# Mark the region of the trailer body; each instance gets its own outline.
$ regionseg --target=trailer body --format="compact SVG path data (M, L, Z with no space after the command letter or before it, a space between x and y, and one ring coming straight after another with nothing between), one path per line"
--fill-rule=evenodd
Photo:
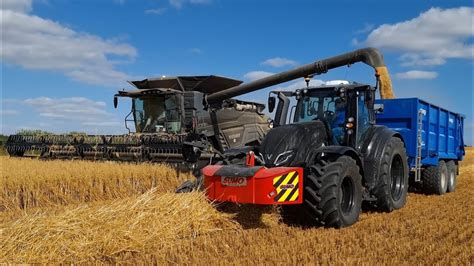
M410 168L415 170L417 156L420 156L422 166L437 166L440 160L452 160L461 161L465 154L463 138L463 132L464 116L458 113L440 107L418 98L401 98L397 99L386 99L376 100L376 104L375 108L379 110L376 115L376 121L377 125L383 125L401 134L405 143Z

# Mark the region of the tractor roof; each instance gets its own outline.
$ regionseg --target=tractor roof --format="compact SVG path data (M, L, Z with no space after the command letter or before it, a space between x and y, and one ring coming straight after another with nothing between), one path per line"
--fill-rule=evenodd
M161 77L145 79L140 81L129 81L130 85L131 84L140 90L162 88L177 90L182 91L197 91L205 93L211 93L222 90L239 85L242 81L220 76L211 75L207 76L188 76L166 77Z
M347 91L352 90L366 90L367 88L371 88L371 86L366 84L358 83L353 83L349 84L329 85L311 86L307 87L303 87L300 89L293 91L282 91L280 90L270 91L275 94L282 93L288 97L289 96L293 96L298 92L296 91L302 92L303 90L306 94L306 92L325 91L329 91L341 88L345 88Z

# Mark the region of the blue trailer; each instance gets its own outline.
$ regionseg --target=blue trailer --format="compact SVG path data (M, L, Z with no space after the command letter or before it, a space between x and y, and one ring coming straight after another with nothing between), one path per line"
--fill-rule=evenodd
M440 162L447 165L447 168L452 168L454 163L456 174L458 174L458 161L462 160L465 154L463 138L463 132L464 116L458 113L453 112L427 102L418 98L406 98L402 99L389 99L377 100L375 109L377 110L376 119L378 125L383 125L399 133L402 137L405 144L408 160L409 167L414 177L414 181L423 181L423 171L431 167L440 167ZM450 180L447 185L447 191L454 190L454 184L449 184ZM448 178L451 173L452 169L448 169Z

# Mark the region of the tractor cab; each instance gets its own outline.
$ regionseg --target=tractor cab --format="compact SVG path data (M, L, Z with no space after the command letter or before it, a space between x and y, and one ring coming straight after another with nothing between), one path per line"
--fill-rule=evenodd
M301 123L313 121L322 121L328 129L329 141L328 145L341 145L355 147L360 142L361 138L370 126L375 123L375 117L373 108L375 95L375 90L371 85L357 84L341 84L327 86L309 87L292 91L271 91L268 104L270 109L275 107L276 97L279 99L275 115L274 126L279 126L292 123Z

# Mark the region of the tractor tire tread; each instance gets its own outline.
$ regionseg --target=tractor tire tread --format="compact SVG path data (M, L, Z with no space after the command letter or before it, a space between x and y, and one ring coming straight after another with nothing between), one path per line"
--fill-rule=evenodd
M406 158L406 151L403 143L400 139L396 137L392 137L385 147L382 154L381 161L378 184L377 184L373 193L377 200L376 202L376 208L378 211L389 212L400 208L404 206L406 199L408 184L408 170L405 171L404 182L405 188L402 197L404 198L401 206L396 206L392 199L390 187L391 178L390 177L390 170L391 158L394 151L399 150L403 159Z
M359 186L360 191L361 189L361 180L362 178L359 173L359 168L357 165L355 160L348 156L342 156L333 161L324 161L324 163L318 163L314 166L318 169L309 173L306 178L305 191L306 192L304 203L306 208L305 209L312 221L321 226L338 228L350 225L345 223L338 214L337 200L338 186L338 182L340 182L342 172L344 171L345 167L352 167L356 169L357 175L355 179ZM359 210L357 211L360 212L360 199L358 203ZM358 219L358 213L357 214L356 220L351 222L351 224Z

